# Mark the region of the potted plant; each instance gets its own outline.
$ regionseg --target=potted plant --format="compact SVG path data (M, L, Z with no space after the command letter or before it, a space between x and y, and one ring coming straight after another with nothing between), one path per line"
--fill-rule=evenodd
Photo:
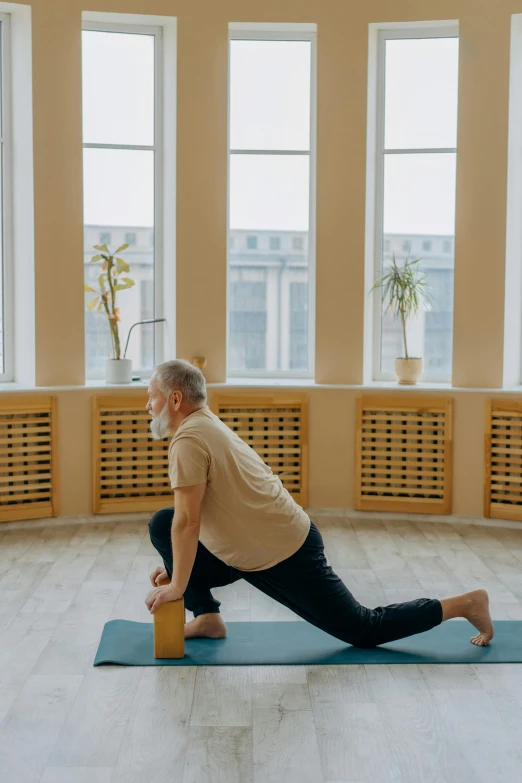
M98 291L85 283L83 291L97 294L87 305L87 309L91 311L95 309L99 312L104 309L108 317L114 357L106 359L106 379L108 383L130 383L132 375L132 360L120 356L121 352L118 325L120 321L119 309L116 305L116 292L134 286L134 281L128 277L119 277L124 273L129 273L129 265L122 258L116 256L128 248L128 244L121 245L114 253L111 253L106 244L93 246L99 252L91 258L91 263L97 263L102 261L102 274L97 278L101 289Z
M395 358L395 370L399 384L416 384L422 372L422 357L410 357L408 352L406 326L408 321L416 316L422 306L427 307L430 303L429 296L426 291L426 281L423 273L418 266L421 259L410 260L406 259L403 266L398 266L393 253L391 266L385 270L372 288L370 293L377 289L382 291L382 304L384 313L391 311L395 317L399 317L401 321L404 347L404 357Z

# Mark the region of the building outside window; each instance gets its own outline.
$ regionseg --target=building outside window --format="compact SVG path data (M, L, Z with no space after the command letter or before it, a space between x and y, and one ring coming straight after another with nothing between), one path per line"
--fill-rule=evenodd
M125 243L126 243L130 246L136 245L137 241L137 237L136 232L126 232L124 236Z
M99 240L100 244L105 244L110 245L110 244L112 240L112 236L111 232L109 232L101 231L99 235Z
M408 327L409 355L424 357L424 380L445 381L450 379L452 355L453 289L453 253L458 78L458 28L452 25L442 28L416 27L412 25L403 29L380 30L378 47L378 68L380 75L377 92L376 233L382 237L376 243L375 276L388 267L392 259L391 247L403 249L394 254L398 263L420 258L420 268L424 272L433 305L426 313L424 309ZM374 298L374 354L373 377L377 380L394 379L394 359L404 355L401 324L389 315L382 316L381 297L378 291Z
M308 348L308 285L304 282L291 282L290 287L290 364L292 369L302 370L306 368Z
M267 323L266 300L266 276L264 271L250 270L237 270L230 287L231 351L231 359L235 364L243 366L248 370L256 370L263 369L266 363L266 337Z
M229 205L229 235L237 238L236 251L228 257L228 311L227 370L229 377L245 375L272 377L313 377L313 310L311 304L314 298L315 144L315 25L287 25L284 30L271 32L251 26L230 24Z
M141 358L140 367L146 367L150 365L153 357L154 339L154 324L141 324L132 331L129 343L129 351L131 341L139 341L139 347ZM140 280L141 289L140 296L140 303L141 311L139 320L148 320L154 318L154 285L152 280L148 279Z

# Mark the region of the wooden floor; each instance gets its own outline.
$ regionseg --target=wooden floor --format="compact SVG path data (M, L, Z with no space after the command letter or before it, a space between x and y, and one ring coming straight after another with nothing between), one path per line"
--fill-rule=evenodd
M143 600L151 588L147 576L160 561L149 542L146 522L108 522L0 532L0 780L10 783L333 783L428 783L513 783L522 780L522 665L435 665L272 667L93 667L92 663L104 622L117 617L152 622ZM442 598L484 585L490 592L494 619L522 619L522 530L431 523L319 517L315 519L325 538L328 559L360 601L371 607L422 596ZM214 591L221 601L224 620L278 620L298 618L243 582Z

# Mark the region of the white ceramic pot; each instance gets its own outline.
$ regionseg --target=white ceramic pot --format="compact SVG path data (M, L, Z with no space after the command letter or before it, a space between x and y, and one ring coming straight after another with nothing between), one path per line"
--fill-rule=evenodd
M106 359L106 383L115 384L130 384L132 381L132 359Z
M407 359L403 358L397 358L395 361L395 370L399 384L412 385L416 384L422 374L423 364L422 358L411 358Z

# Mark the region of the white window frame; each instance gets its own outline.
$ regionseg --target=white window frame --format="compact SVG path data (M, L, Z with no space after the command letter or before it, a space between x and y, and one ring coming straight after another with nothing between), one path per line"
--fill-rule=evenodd
M154 25L110 22L100 22L83 20L82 30L116 33L124 33L148 35L155 37L154 52L154 137L152 145L129 145L97 143L83 143L83 149L145 150L154 152L154 308L155 318L164 318L164 257L163 238L164 228L163 224L164 206L164 160L163 143L164 133L163 44L163 27ZM146 377L144 372L140 376L142 380L150 379L156 365L164 361L164 336L163 323L157 323L153 325L154 341L154 353L150 375ZM104 373L99 373L87 380L104 380ZM127 335L121 335L123 352ZM133 367L133 372L138 369Z
M227 126L227 272L226 337L226 357L227 379L250 378L313 379L315 375L315 303L316 281L316 163L317 89L317 29L315 24L293 24L261 23L255 24L229 23L229 65L230 63L230 41L237 40L279 41L305 41L311 43L310 116L310 147L308 151L298 150L230 150L230 64L228 73ZM251 155L255 154L276 155L305 155L309 157L309 216L308 249L308 370L230 371L229 366L229 303L230 269L229 265L230 209L230 158L232 154Z
M387 40L402 39L415 39L459 37L458 22L441 23L431 24L395 25L380 29L377 33L377 58L376 87L374 168L375 174L374 192L375 196L373 220L374 220L373 245L373 275L370 288L381 273L383 238L384 200L384 164L386 155L391 154L456 153L458 148L422 148L386 149L384 145L385 117L385 49ZM372 334L371 381L396 381L394 373L381 371L381 292L376 289L371 300L372 315L371 324ZM451 373L423 373L420 381L430 383L447 383L451 381Z
M2 337L3 341L4 373L0 372L0 382L12 382L14 378L14 279L13 256L13 205L12 182L12 128L11 97L11 51L10 14L0 13L1 29L1 53L2 133L0 137L2 168L1 190L2 194L2 207L0 217L2 225L3 309Z

